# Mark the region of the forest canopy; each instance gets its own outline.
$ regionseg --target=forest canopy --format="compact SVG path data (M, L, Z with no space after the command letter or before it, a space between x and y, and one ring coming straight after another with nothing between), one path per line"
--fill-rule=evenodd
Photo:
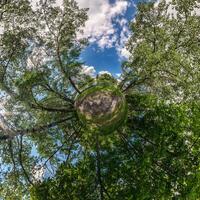
M131 34L126 46L130 56L121 66L122 72L120 79L108 74L98 75L94 77L81 73L84 62L80 62L80 54L88 45L88 38L78 39L77 34L82 32L88 17L88 9L80 8L75 0L63 0L62 6L56 6L54 0L39 1L34 9L29 0L18 0L8 1L4 0L0 5L0 146L0 199L7 200L19 200L23 199L40 200L112 200L183 199L195 200L200 199L200 79L200 31L199 0L145 1L138 2L136 15L130 23Z

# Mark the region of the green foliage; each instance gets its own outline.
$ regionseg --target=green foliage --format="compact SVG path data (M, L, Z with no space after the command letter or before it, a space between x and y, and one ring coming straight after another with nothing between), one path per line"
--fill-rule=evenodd
M199 114L200 104L191 105L185 104L174 105L161 102L154 96L138 94L132 94L127 97L129 112L128 119L125 127L121 128L118 132L114 132L108 135L99 135L99 141L101 149L101 179L105 187L104 198L109 199L108 195L113 199L121 199L122 197L126 199L184 199L186 198L194 200L199 198L198 185L199 178L196 173L199 173L199 143L194 143L198 136L195 126L197 118L199 120ZM41 185L36 186L36 195L44 186L48 185L48 191L53 191L50 196L53 200L55 195L61 199L99 199L99 187L95 188L96 182L95 174L96 158L97 156L94 144L95 140L91 137L87 140L89 147L86 145L81 151L79 159L72 165L65 163L59 168L58 172L54 178L45 182ZM95 195L96 193L97 197L90 195Z
M81 73L81 64L79 58L82 48L87 44L87 40L77 40L77 31L80 31L87 18L86 9L80 9L74 0L64 0L62 9L54 5L55 0L40 1L34 10L28 0L20 1L4 1L0 8L1 26L5 28L0 36L0 93L4 107L0 115L0 199L11 200L25 199L38 200L96 200L100 199L127 200L143 200L152 199L159 200L182 199L195 200L200 199L200 136L200 106L199 95L200 81L199 59L200 55L199 42L200 18L192 12L198 5L196 0L173 0L171 4L161 1L157 4L150 2L139 3L136 18L131 24L132 35L128 42L127 47L131 55L128 61L124 62L122 76L123 80L119 81L107 74L94 78ZM83 99L87 96L99 91L108 92L123 99L113 114L98 116L93 116L90 120L76 109L76 102ZM175 12L173 16L169 14L169 6L174 6ZM94 126L94 122L102 125L97 130ZM93 125L89 126L91 121Z
M45 181L41 184L35 185L31 190L31 200L41 200L45 199L50 200L55 200L59 198L61 200L72 199L76 200L80 199L84 200L85 199L95 199L95 193L93 193L95 186L93 182L95 178L95 174L94 169L92 173L92 171L90 171L96 167L91 164L87 163L83 162L85 163L80 163L76 166L71 166L63 164L62 164L57 172L56 176L54 179ZM90 162L92 161L87 160Z
M98 76L97 81L99 84L102 84L102 82L107 82L109 84L117 85L117 81L114 77L109 74L105 73L106 74L100 74L102 75Z
M200 18L194 14L194 9L198 8L196 0L192 1L179 1L174 0L172 4L162 0L156 7L154 3L140 3L138 6L138 11L134 21L131 24L132 35L127 45L127 49L129 50L131 55L129 61L125 63L123 67L125 79L131 83L129 89L140 90L141 87L147 91L155 94L162 98L170 100L172 102L189 101L192 99L199 99L199 79L200 75L199 70L199 57L200 53L199 48L199 38L198 38L200 27Z
M48 199L49 195L48 189L48 185L44 183L41 185L36 185L32 188L30 189L31 199L32 200L39 200Z
M40 84L41 81L43 77L43 73L35 71L29 71L25 73L21 78L21 79L16 81L16 83L17 87L21 87L25 86L29 87L27 86L32 87L36 82L36 84Z

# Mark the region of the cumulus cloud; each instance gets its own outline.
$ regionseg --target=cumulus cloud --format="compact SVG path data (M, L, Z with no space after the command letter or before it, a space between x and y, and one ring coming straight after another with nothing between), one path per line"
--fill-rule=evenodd
M88 75L92 77L94 77L96 73L96 71L94 67L93 66L89 66L83 65L85 66L82 66L81 74Z
M108 71L100 71L98 74L100 75L107 74L111 76L113 75Z
M121 29L121 32L120 33L118 42L116 44L116 49L121 60L122 59L128 59L130 55L130 54L126 48L125 44L126 44L131 34L131 33L129 29L129 23L127 19L123 18L118 20L117 21L117 22Z
M116 75L115 73L116 77L119 77L117 78L121 77L121 73L116 73Z
M118 48L118 52L120 53L118 53L121 59L128 59L129 58L131 54L130 53L127 49L128 48L124 47L120 48L122 47Z
M100 49L109 48L115 47L120 58L127 58L128 55L124 48L124 45L128 38L129 34L128 23L124 16L128 8L134 4L129 1L125 0L117 0L113 3L110 3L109 0L76 0L80 8L89 8L88 13L88 19L83 29L83 33L78 33L77 37L80 39L84 38L88 38L90 43L96 43ZM61 6L63 0L56 0L56 5ZM34 8L39 0L31 0Z
M78 37L80 38L84 37L89 38L89 42L96 42L100 48L110 48L114 46L115 46L119 39L117 31L118 31L115 25L114 20L116 20L116 17L123 16L130 5L128 1L122 0L118 0L113 4L109 3L109 0L77 0L78 3L80 7L85 8L89 8L88 14L89 18L85 25L84 29L83 30L84 33L79 35Z

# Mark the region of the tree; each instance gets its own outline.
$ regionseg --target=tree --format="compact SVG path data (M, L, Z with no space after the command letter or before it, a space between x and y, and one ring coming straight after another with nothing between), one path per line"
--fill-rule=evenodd
M16 199L21 197L9 197L13 192L14 184L9 184L16 176L16 185L25 184L25 183L32 184L33 180L29 177L35 164L40 162L31 153L33 142L37 142L38 151L42 155L47 157L51 155L59 145L57 142L59 138L64 141L72 132L76 132L78 124L74 119L75 115L73 108L73 99L75 95L74 91L79 92L74 82L77 78L79 73L81 64L77 60L82 48L86 43L86 41L76 39L76 35L84 23L87 18L86 13L86 9L79 9L75 1L64 1L62 8L56 6L52 0L41 2L33 9L28 1L7 1L1 7L1 22L2 32L0 36L1 51L0 60L1 82L0 80L1 93L4 97L6 104L0 118L1 126L1 140L5 139L9 142L1 141L2 153L2 166L9 166L9 170L5 170L5 174L1 173L7 178L2 182L7 186L2 185L2 195L6 198ZM30 139L25 135L33 133L33 138ZM45 136L45 133L56 133L51 136ZM65 141L66 143L63 148L71 142ZM24 193L25 190L20 188L20 192ZM62 126L62 132L60 131L58 126ZM49 145L49 149L43 149ZM81 83L81 79L78 84Z
M137 90L136 86L140 85L140 88L145 88L146 91L157 94L158 96L169 100L178 102L182 101L199 100L199 53L199 35L200 17L194 10L200 7L197 0L191 1L174 0L167 4L166 1L160 1L160 3L156 5L153 3L142 3L138 5L138 11L134 21L131 25L132 35L127 45L127 47L131 54L129 62L125 63L123 67L124 71L124 75L129 83L126 89L133 88Z
M35 200L52 199L85 199L91 200L96 199L125 199L129 200L136 199L199 199L200 174L199 169L199 143L200 106L198 93L199 87L199 57L199 17L193 14L197 1L172 1L176 9L176 16L172 17L168 13L169 4L163 1L158 4L144 2L138 5L138 10L135 21L131 23L132 35L127 45L131 55L130 59L122 65L124 80L119 82L109 75L104 75L94 78L81 74L81 64L78 60L82 48L88 43L84 40L78 40L76 35L83 25L87 17L85 9L79 9L75 1L71 0L65 0L62 7L56 7L54 0L40 1L35 9L31 7L29 1L21 1L5 2L1 8L1 24L4 32L0 35L1 47L1 66L1 92L3 99L7 98L3 111L0 115L0 149L1 155L0 164L2 171L1 176L0 197L4 199L30 199ZM38 172L46 173L45 177L41 178Z

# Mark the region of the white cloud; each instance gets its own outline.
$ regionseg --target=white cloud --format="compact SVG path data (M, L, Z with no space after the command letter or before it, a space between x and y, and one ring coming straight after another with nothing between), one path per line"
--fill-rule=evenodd
M45 172L45 168L43 166L37 165L39 166L36 165L32 170L31 172L34 179L33 180L34 183L41 182L43 181Z
M10 134L10 135L14 134L13 129L14 131L12 124L10 124L8 118L11 114L11 112L8 112L5 108L5 104L6 106L7 102L10 98L11 97L1 91L0 94L0 131L3 131L3 134Z
M126 48L127 47L123 47L118 49L119 53L118 53L121 58L124 59L128 59L129 58L131 54L130 53Z
M115 21L117 16L123 16L129 6L128 2L124 0L115 0L117 1L113 4L109 4L109 0L77 0L77 3L78 1L80 7L85 8L89 8L88 14L89 18L85 25L84 29L84 34L80 34L79 37L80 38L84 37L89 38L90 43L91 42L96 42L100 48L109 48L114 47L118 40L119 40L117 32L117 28L115 26L114 19Z
M130 54L126 48L125 44L126 44L131 34L130 30L129 29L129 23L127 19L123 18L119 20L118 21L119 26L120 24L121 30L121 34L120 32L118 43L116 45L116 49L121 60L122 59L128 59L130 55Z
M9 116L10 114L10 112L7 112L5 109L5 107L7 103L10 98L10 96L5 93L1 91L0 92L0 114L2 114L6 116Z
M116 73L116 76L119 78L121 75L121 73Z
M78 33L78 39L84 38L88 38L90 43L96 43L100 49L109 48L115 47L120 58L128 58L128 54L124 47L125 44L129 37L130 33L128 26L128 23L124 16L127 10L130 6L134 6L134 4L127 0L115 0L115 3L111 4L108 0L76 0L80 8L89 8L88 13L88 18L83 29L83 33ZM56 5L62 5L62 0L56 0ZM35 6L35 3L40 0L32 0L32 2Z
M111 76L113 75L108 71L100 71L98 74L100 75L107 74Z
M116 79L119 84L123 79L122 74L120 73L116 73L118 74L115 74Z
M0 34L3 34L3 29L4 31L2 24L0 26Z
M84 65L83 67L82 65L82 69L81 74L90 75L88 76L94 77L96 73L96 71L94 67L92 66L88 66Z

